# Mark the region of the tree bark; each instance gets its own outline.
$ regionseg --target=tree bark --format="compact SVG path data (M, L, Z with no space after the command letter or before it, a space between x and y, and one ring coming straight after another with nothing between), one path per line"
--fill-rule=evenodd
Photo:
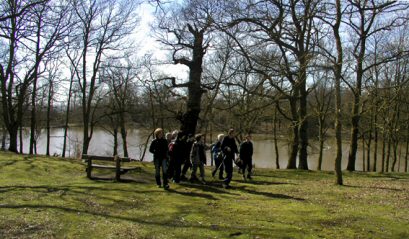
M306 75L305 68L307 63L302 61L304 66L303 67L304 69L301 74L302 75L300 85L300 100L299 98L300 103L299 116L299 132L300 140L299 159L299 163L298 167L299 169L308 170L308 154L307 150L308 144L308 127L307 104L307 98L308 94L306 88Z
M276 169L280 169L279 156L278 142L277 133L277 110L274 111L273 128L274 145L275 149L275 159Z
M343 185L342 168L341 169L342 163L342 124L341 120L342 114L341 83L342 73L343 55L343 51L341 39L339 32L341 21L342 16L341 7L341 0L336 0L336 21L333 27L334 34L336 43L337 53L337 60L334 66L335 86L335 124L336 146L336 155L334 168L336 176L336 185Z
M188 24L189 28L189 32L193 35L192 58L189 62L182 61L189 67L189 80L187 86L188 94L187 107L180 120L181 121L181 125L180 129L186 134L195 134L201 108L201 102L202 96L205 91L203 90L201 85L202 69L203 58L205 54L206 50L206 46L203 46L204 34L204 30L195 29ZM175 59L175 63L181 63L180 59Z
M386 134L387 133L383 132L382 148L382 155L381 168L381 172L384 173L385 171L385 163L386 147ZM384 125L385 127L385 124Z
M46 135L47 140L46 145L46 155L49 156L50 154L50 133L51 129L50 125L51 117L51 105L53 97L53 81L51 80L49 80L48 96L47 107L46 126L46 131L47 137ZM51 76L50 77L51 79Z
M120 115L121 119L120 120L120 129L122 141L123 151L124 157L129 157L128 149L127 144L127 132L125 124L125 119L124 112L121 112Z
M348 157L348 161L347 170L350 171L355 171L356 157L356 155L358 147L359 124L360 120L359 109L359 102L360 97L356 95L354 98L354 103L351 121L351 136L349 153Z
M292 133L289 148L289 157L287 167L287 169L296 169L296 163L298 150L299 144L299 138L298 121L294 119L291 123L291 127ZM296 99L292 98L289 99L290 103L290 107L292 112L292 115L295 119L297 116L297 111L296 113L297 108L297 104Z

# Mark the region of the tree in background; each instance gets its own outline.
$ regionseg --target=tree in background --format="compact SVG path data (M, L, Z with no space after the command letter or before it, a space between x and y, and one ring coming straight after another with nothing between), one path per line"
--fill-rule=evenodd
M355 62L354 68L355 74L355 78L352 82L348 84L353 94L353 100L351 122L351 136L347 170L351 171L355 171L356 154L358 147L359 126L362 112L362 103L361 98L363 87L365 80L365 73L376 65L367 61L369 52L367 44L368 39L376 33L381 32L386 33L406 22L405 18L400 18L397 14L402 13L408 8L408 4L400 3L396 1L381 2L375 1L357 1L347 0L346 16L347 24L350 30L352 40L351 45L351 53ZM379 60L376 64L389 61L399 55L400 51L395 51L389 54L386 54L384 58ZM386 13L390 17L384 17Z
M51 50L55 48L57 43L61 40L68 24L65 20L68 12L64 5L57 1L21 1L12 0L8 1L2 1L0 5L0 12L4 13L0 19L0 39L2 47L1 51L5 57L0 59L0 83L4 123L10 136L10 141L9 150L13 152L18 152L17 146L18 134L18 130L22 128L23 115L27 106L30 87L33 93L31 102L34 113L35 111L35 84L42 70L40 68L44 69L44 59ZM32 113L31 118L31 125L35 125L35 118ZM22 138L20 132L20 153L22 150ZM54 4L59 6L54 8Z
M94 115L97 101L96 96L99 86L98 78L102 62L106 59L106 54L114 54L119 51L123 50L130 46L125 38L130 35L135 28L137 19L135 15L135 10L138 3L134 1L126 0L102 1L98 0L80 1L75 0L71 2L75 12L74 20L78 23L75 27L77 31L72 33L73 39L77 47L71 50L81 53L72 62L79 62L79 65L74 64L76 79L81 92L83 129L83 144L82 153L87 155L90 142L92 137L95 124L95 120Z
M113 126L114 138L114 155L117 155L117 148L118 142L117 138L118 128L122 139L122 148L124 157L129 157L127 138L127 127L126 129L127 116L130 112L130 108L133 104L135 98L133 95L137 90L136 86L137 72L137 67L128 59L126 63L122 63L114 59L104 62L102 76L102 80L107 86L107 97L109 102L108 107L104 114L108 116L111 122L110 126Z

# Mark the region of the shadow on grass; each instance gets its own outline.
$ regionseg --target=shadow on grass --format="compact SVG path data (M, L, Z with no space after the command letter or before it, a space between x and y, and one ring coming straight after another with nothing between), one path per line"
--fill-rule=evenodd
M406 190L394 188L381 187L377 186L366 186L350 185L343 185L344 187L353 188L370 189L385 190L401 192Z
M189 191L189 192L178 191L171 188L167 190L169 191L167 192L179 194L183 196L198 197L211 200L218 200L218 198L215 198L213 195L209 194L194 192Z
M245 186L236 186L232 188L232 190L236 190L251 194L264 196L266 197L278 199L287 199L299 201L305 201L305 199L301 198L294 197L282 194L276 194L268 192L262 192L249 189Z
M161 217L154 217L150 216L144 217L140 216L136 217L118 214L113 215L107 212L95 211L88 209L81 209L64 206L59 206L43 204L39 205L33 204L22 204L18 205L4 204L0 204L0 209L12 209L17 210L28 209L32 209L37 212L43 210L55 210L64 213L69 213L77 215L86 215L95 217L94 221L115 220L121 220L148 226L153 226L159 230L166 238L166 233L177 228L183 228L183 230L199 230L218 231L219 236L222 238L241 236L252 238L257 234L263 238L267 238L273 234L286 235L290 231L286 230L274 228L258 227L246 225L229 225L207 224L199 224L194 222L175 220L181 216L189 213L189 210L173 215L171 220L165 220Z
M62 196L68 194L89 195L91 191L109 192L116 193L114 192L127 194L132 193L157 193L160 191L154 190L138 190L137 188L128 190L124 189L115 188L111 188L92 186L50 186L46 185L34 186L27 186L22 185L18 186L6 186L0 187L0 193L4 193L16 191L25 191L30 190L37 193L54 193L58 192ZM114 199L105 196L98 193L96 194L92 194L94 197L107 199L114 200Z
M114 180L116 179L110 176L93 176L92 175L91 180L95 182L99 182L120 183L129 183L144 184L148 184L153 182L146 180L129 177L123 177L122 175L119 181Z
M197 189L202 191L207 192L218 194L234 194L230 192L223 189L222 186L222 182L207 182L204 186L203 184L186 182L179 183L181 184L179 185L184 186L188 188L192 188Z
M0 165L0 167L5 167L14 165L19 161L17 160L7 160L9 161L5 161L3 164L3 161Z
M343 171L343 174L347 176L356 176L368 178L378 178L382 179L399 180L409 180L409 174L408 174L404 172L369 172L355 171L349 172L351 171Z
M258 180L239 180L236 182L246 183L244 184L261 185L265 185L263 186L270 185L297 185L293 183L283 182L270 182Z

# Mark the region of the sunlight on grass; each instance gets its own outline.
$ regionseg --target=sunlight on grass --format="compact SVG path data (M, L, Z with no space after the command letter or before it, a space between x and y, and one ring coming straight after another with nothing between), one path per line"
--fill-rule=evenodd
M79 160L24 156L1 152L0 157L0 238L199 238L409 238L409 174L350 173L345 172L344 177L346 186L336 186L334 176L331 172L311 172L292 170L257 170L254 180L245 182L236 171L232 184L233 188L228 190L222 188L220 182L208 177L208 185L202 185L186 183L172 184L169 192L155 186L152 165L148 163L133 163L142 168L141 172L134 172L123 175L124 182L113 182L113 172L101 171L94 173L100 180L90 180L86 178L85 167Z

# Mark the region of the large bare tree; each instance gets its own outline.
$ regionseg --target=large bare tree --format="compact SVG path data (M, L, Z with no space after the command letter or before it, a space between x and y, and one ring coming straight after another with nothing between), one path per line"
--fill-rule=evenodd
M80 63L73 65L76 74L77 82L81 92L83 125L83 144L82 153L87 154L90 142L92 137L95 124L94 113L96 101L95 96L99 86L98 78L101 65L107 54L112 54L129 46L126 41L126 37L130 35L136 26L137 19L135 15L135 10L138 2L129 0L114 0L110 1L96 0L90 0L84 1L72 0L77 23L77 32L73 35L77 48L72 48L73 51L80 51L79 55ZM75 62L78 60L74 59L70 62Z
M196 131L197 124L201 110L201 106L202 96L209 87L202 82L203 64L205 55L209 47L213 25L214 14L219 10L217 1L208 0L204 1L194 0L189 0L176 7L167 9L164 7L162 12L158 15L157 30L157 36L160 42L170 49L173 64L181 64L187 67L189 71L189 75L188 79L180 79L174 76L166 77L171 80L171 87L187 89L187 100L185 112L180 112L178 118L181 123L180 129L187 134L194 134Z

